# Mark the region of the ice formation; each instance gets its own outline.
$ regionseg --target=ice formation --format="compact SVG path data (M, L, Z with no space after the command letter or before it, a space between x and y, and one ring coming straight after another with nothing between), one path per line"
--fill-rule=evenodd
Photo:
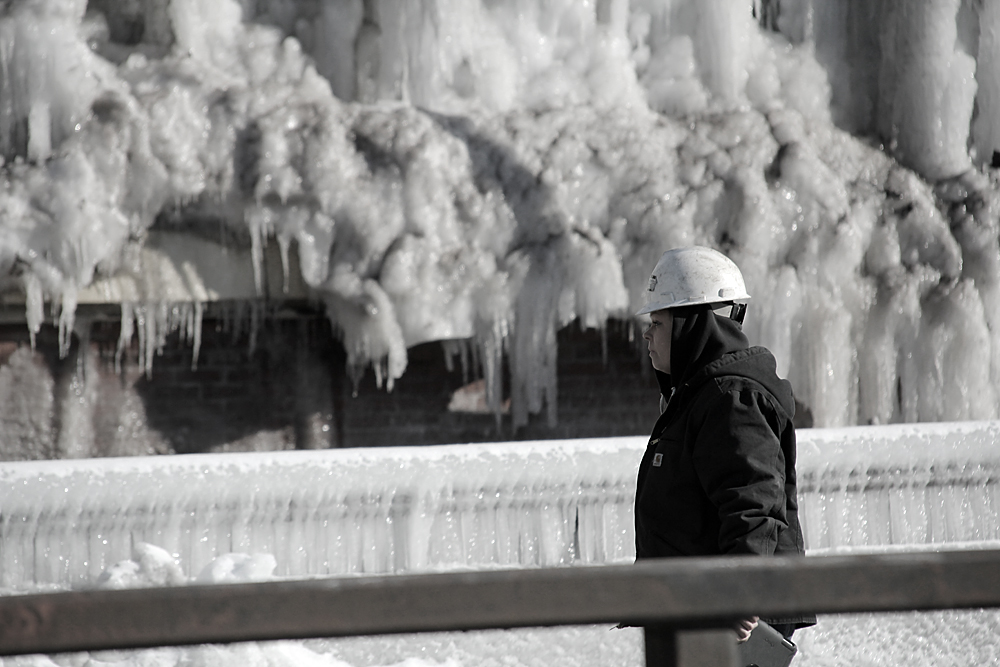
M48 301L68 346L79 289L118 275L167 280L150 267L147 239L164 232L218 238L220 226L237 246L249 248L258 283L264 245L277 242L284 257L296 249L304 283L323 302L357 375L370 364L388 388L407 368L407 347L429 340L469 339L479 346L490 407L500 410L503 354L509 358L514 425L541 411L555 420L555 331L574 320L593 328L637 310L650 268L664 248L699 242L721 248L742 266L754 298L747 329L752 341L770 346L816 425L993 418L1000 408L998 192L991 166L1000 131L1000 15L992 3L951 0L816 3L733 0L578 0L490 2L359 0L337 3L279 0L133 0L14 0L0 14L1 289L23 291L29 329L38 330ZM118 295L126 324L133 314L147 313L139 334L146 364L163 333L184 325L195 345L203 296L193 289L186 303L142 303L142 295Z
M0 587L16 589L36 585L85 585L105 572L116 581L176 579L161 554L137 551L139 542L155 545L178 557L192 573L216 581L274 573L279 576L342 575L489 567L561 566L634 560L633 506L636 470L646 443L643 437L447 446L372 448L315 451L185 455L4 463L0 475ZM860 549L933 548L1000 543L1000 521L997 516L1000 421L800 430L798 462L801 517L808 554Z
M384 572L551 566L632 560L631 512L636 466L646 443L642 437L480 445L200 455L5 463L0 470L0 586L7 591L96 587L113 588L239 582L322 575L353 576ZM802 515L809 555L907 550L996 548L1000 541L997 511L999 421L801 430L799 463ZM642 663L638 629L616 630L601 626L245 644L0 659L8 667L75 665L345 665L501 665L577 664L587 667ZM797 633L802 666L994 664L1000 617L994 609L981 611L823 616L818 627Z

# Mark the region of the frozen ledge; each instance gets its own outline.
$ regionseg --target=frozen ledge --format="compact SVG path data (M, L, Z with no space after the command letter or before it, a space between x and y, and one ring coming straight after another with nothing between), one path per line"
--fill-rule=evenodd
M113 277L100 278L77 292L78 305L118 305L124 303L206 303L231 300L302 300L310 298L310 291L301 278L298 255L294 247L290 248L284 261L277 243L267 244L262 250L258 273L255 277L253 253L247 248L226 246L195 235L169 232L152 232L139 250L131 267L123 268ZM7 311L4 321L25 321L25 295L20 290L2 294L1 300Z

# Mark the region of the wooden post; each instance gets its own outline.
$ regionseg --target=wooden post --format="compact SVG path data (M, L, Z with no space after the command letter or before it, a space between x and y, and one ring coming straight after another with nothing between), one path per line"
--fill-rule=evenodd
M737 658L736 637L734 631L727 629L683 630L662 626L652 626L644 629L645 659L646 667L738 667Z
M677 632L677 667L737 667L737 655L736 634L730 629L711 629L708 630Z

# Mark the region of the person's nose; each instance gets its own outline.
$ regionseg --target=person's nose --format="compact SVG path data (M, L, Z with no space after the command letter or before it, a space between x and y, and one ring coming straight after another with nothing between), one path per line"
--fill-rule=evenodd
M642 338L647 341L651 341L651 325L650 325L646 327L645 327L643 331Z

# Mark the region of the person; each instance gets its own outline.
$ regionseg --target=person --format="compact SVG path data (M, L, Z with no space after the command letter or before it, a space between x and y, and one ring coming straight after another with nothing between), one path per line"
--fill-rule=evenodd
M635 314L650 316L643 335L661 392L661 414L654 426L638 472L635 506L636 559L747 554L766 555L805 554L798 512L795 469L796 443L793 421L796 408L790 383L777 375L775 358L765 347L751 346L741 328L749 296L740 270L728 257L711 248L696 246L669 250L662 255L650 276L645 306ZM813 615L766 620L788 639L796 629L816 623ZM656 643L668 639L647 631L647 656L669 649ZM735 627L738 642L747 640L758 619L750 618Z

